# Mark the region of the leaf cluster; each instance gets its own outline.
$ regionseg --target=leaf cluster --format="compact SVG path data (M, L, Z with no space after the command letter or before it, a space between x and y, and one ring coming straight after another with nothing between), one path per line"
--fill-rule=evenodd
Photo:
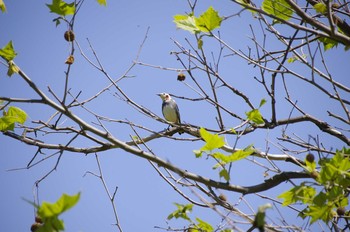
M3 115L4 116L0 117L0 131L5 131L9 130L13 131L15 126L15 123L19 123L22 124L26 121L27 117L27 115L24 111L17 107L12 106L10 107L9 107L7 111L3 110Z
M19 68L14 64L13 60L16 56L17 54L14 49L12 41L10 41L7 45L0 49L0 57L7 61L8 65L8 70L7 75L11 77L14 73L18 73L19 72Z
M348 200L349 192L348 186L350 186L350 149L343 148L342 150L338 150L332 158L324 158L319 160L319 171L316 170L316 165L315 161L311 162L305 160L306 164L305 168L316 181L316 184L303 182L303 183L279 195L278 198L283 198L283 205L286 206L300 202L308 206L298 215L304 218L307 217L311 218L311 223L321 220L327 223L334 217L338 216L334 209L341 207L345 207L349 204ZM320 189L318 193L316 191Z
M220 27L222 21L222 17L219 16L218 12L214 10L214 9L211 5L205 12L198 17L194 16L193 14L185 15L175 15L174 17L174 21L177 27L184 30L188 31L194 34L204 32L202 33L207 33L219 27Z
M219 152L214 152L215 149L219 149L225 145L224 137L220 136L216 134L212 134L203 128L200 128L199 132L201 137L205 142L204 146L198 150L193 150L197 158L202 157L203 153L207 153L210 157L214 158L217 162L213 167L213 169L221 168L222 169L219 173L219 176L224 178L228 182L230 179L229 171L227 170L226 165L245 158L250 155L254 152L254 148L250 145L244 149L236 151L230 154L226 154Z
M214 230L213 226L211 225L207 222L197 217L196 217L195 221L192 220L188 214L192 212L193 206L193 204L189 204L185 205L176 203L173 203L176 205L177 209L168 216L167 219L170 220L174 218L179 219L179 218L184 219L190 222L190 224L187 230L185 231L198 232L213 232ZM228 229L223 229L225 230L220 230L220 232L229 232L232 230Z
M71 195L64 194L54 203L44 202L40 205L36 205L36 204L29 202L32 204L37 208L37 214L40 218L42 222L40 226L36 231L37 232L54 232L63 231L64 229L64 224L63 220L59 219L58 217L63 213L71 208L76 205L80 198L80 193L78 193L78 194L70 196Z

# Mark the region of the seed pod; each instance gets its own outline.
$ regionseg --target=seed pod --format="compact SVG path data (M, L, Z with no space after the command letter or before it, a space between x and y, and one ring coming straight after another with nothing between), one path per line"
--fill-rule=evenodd
M184 81L186 77L184 73L180 72L177 77L177 80L180 81Z
M340 216L343 216L345 213L345 208L343 207L338 207L336 212L338 212L336 213Z
M308 155L307 153L306 160L311 163L314 162L315 158L315 156L313 154L309 153Z
M64 37L66 41L70 42L74 41L75 37L74 32L71 30L69 30L64 33Z

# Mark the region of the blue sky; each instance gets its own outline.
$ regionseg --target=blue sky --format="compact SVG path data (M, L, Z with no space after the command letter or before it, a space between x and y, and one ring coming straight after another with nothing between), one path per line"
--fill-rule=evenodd
M107 7L100 6L94 1L86 1L78 15L75 26L76 38L84 52L89 58L94 59L86 39L91 42L106 70L114 79L120 76L131 66L148 29L147 39L140 54L139 61L149 64L178 69L182 68L171 52L177 50L174 40L186 45L185 36L194 41L189 33L177 29L172 21L173 15L188 13L187 1L168 0L134 1L108 1ZM59 96L62 96L66 66L64 62L69 53L69 44L64 40L63 35L67 28L64 24L56 27L52 21L55 17L45 5L49 1L6 1L7 13L0 15L0 26L3 32L0 41L1 48L11 39L18 54L15 60L16 64L41 88L49 95L48 86ZM122 228L126 231L159 231L153 226L181 228L184 224L181 220L166 222L166 216L175 209L173 202L186 203L172 188L163 181L147 161L120 150L115 149L99 155L105 178L111 192L118 186L115 202ZM85 175L88 171L98 173L95 156L72 153L64 153L57 169L39 185L39 200L56 201L62 193L73 194L81 192L81 199L78 205L63 215L67 231L115 231L112 209L102 185L98 178L91 175ZM1 135L0 140L3 149L0 158L0 185L2 186L0 206L3 231L28 231L34 220L34 208L21 198L33 200L34 183L54 167L56 159L50 159L29 169L11 171L7 170L25 167L36 152L36 148L27 146ZM155 93L168 92L179 96L198 97L188 87L176 80L177 72L142 66L136 66L129 72L130 78L123 80L120 85L132 99L161 116L161 101ZM179 147L173 140L159 139L148 144L159 156L193 172L217 179L217 173L211 169L213 164L204 159L199 160L194 157L192 150L200 148L203 144L199 142L186 142ZM131 121L159 131L166 126L144 116L117 98L113 89L86 107L107 117ZM76 59L71 71L70 84L72 95L82 91L79 99L87 99L109 84L108 80L84 60L77 49ZM249 93L253 103L258 106L261 98L269 98L251 78L256 74L248 64L233 56L222 61L222 74L228 78L232 84ZM248 12L222 25L222 36L237 49L247 50L247 46L251 46L249 24L254 22ZM288 80L291 89L302 96L301 106L316 114L321 118L327 119L326 109L339 110L336 106L318 93L311 92L297 80ZM213 114L205 103L191 102L177 99L183 121L199 125L215 127L216 123ZM0 95L5 96L30 98L35 95L26 84L16 75L10 78L6 77L6 68L0 65ZM252 162L243 161L234 165L237 175L233 177L234 184L251 185L259 183L263 180L263 170L248 171L246 167ZM344 84L349 86L350 82L345 73L336 66L345 67L350 57L340 49L328 53L329 67ZM238 12L239 8L228 1L209 1L199 1L197 12L201 12L211 5L223 16ZM244 147L252 143L258 148L265 149L266 138L272 138L281 131L260 131L241 140L239 146ZM17 104L29 114L29 120L45 120L54 112L49 109L41 106ZM133 133L128 126L117 124L108 124L109 129L119 138L128 141ZM221 220L216 214L196 207L193 214L215 225L219 224ZM250 109L241 101L232 101L221 94L224 104L237 106L237 112L243 113ZM287 117L291 109L285 102L278 103L281 115ZM274 197L277 193L292 187L283 184L275 190L263 193ZM58 138L49 135L44 138L56 143L66 143L68 139L64 136ZM248 196L254 207L267 202L253 196ZM235 193L225 193L232 202L237 202L240 195ZM82 110L75 111L88 121L95 119ZM315 132L318 128L311 127L304 130L302 136ZM208 49L215 50L218 45L204 42ZM286 216L290 224L301 223L297 219ZM342 146L338 141L327 140L335 147ZM272 152L279 152L278 147L272 147ZM238 125L239 121L232 121L232 126ZM321 108L314 102L323 102ZM53 151L45 151L46 155L53 154ZM82 140L75 145L85 145ZM140 131L143 136L148 134Z

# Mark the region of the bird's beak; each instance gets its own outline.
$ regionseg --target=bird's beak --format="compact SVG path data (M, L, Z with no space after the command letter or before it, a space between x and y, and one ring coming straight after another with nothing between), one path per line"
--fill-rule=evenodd
M161 94L159 93L155 95L161 96Z

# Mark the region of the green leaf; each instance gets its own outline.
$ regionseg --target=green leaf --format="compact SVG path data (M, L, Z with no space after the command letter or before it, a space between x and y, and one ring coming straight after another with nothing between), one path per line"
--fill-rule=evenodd
M222 147L225 143L224 141L224 137L221 137L216 134L212 134L208 132L203 128L199 128L201 129L199 131L201 136L206 143L200 150L203 151L211 151L217 148L218 148Z
M201 230L199 231L208 232L213 232L214 230L214 228L208 223L204 221L199 218L196 218L196 220L198 223L196 226Z
M15 123L19 123L22 124L26 121L27 115L24 111L17 107L16 107L10 106L12 107L9 107L8 111L3 111L4 116L0 118L0 131L14 130Z
M4 0L0 0L0 8L3 13L6 12L6 7L4 2L2 1Z
M97 0L97 2L101 5L106 6L107 4L107 0Z
M197 18L195 18L195 24L198 29L202 32L209 32L215 29L216 28L220 27L222 19L219 15L217 11L216 12L212 6L210 6L207 10L206 12L205 12Z
M12 117L16 120L14 121L17 122L21 124L22 124L26 121L27 115L25 112L26 111L21 110L20 108L11 106L11 108L10 106L6 115L8 117Z
M315 161L311 162L309 162L306 158L305 161L307 171L311 172L310 173L316 169L316 162Z
M283 20L288 21L291 17L293 13L293 11L291 7L286 1L287 0L264 0L262 4L262 9L266 12L273 15L278 18ZM275 23L280 23L280 21L279 20L275 20L274 19Z
M331 213L331 207L328 205L319 205L321 206L315 205L311 205L306 211L305 213L306 215L311 217L311 219L310 224L311 224L321 219L322 220L325 222L327 222L332 218Z
M322 2L318 2L320 3L317 3L313 6L315 10L319 13L325 14L327 11L327 6Z
M173 218L182 218L186 220L191 221L187 214L192 211L193 205L194 204L189 204L185 205L176 203L173 203L177 206L177 210L168 215L167 219L170 220Z
M193 150L194 154L195 154L196 158L198 158L202 157L202 153L204 153L200 150Z
M232 162L240 160L246 158L248 156L249 156L255 152L255 150L251 145L246 148L242 150L239 150L235 152L230 156L231 158L230 157L230 162Z
M19 71L19 70L18 66L15 65L13 61L10 61L8 62L9 66L7 74L10 78L13 74L20 72Z
M322 184L327 185L332 185L336 184L344 187L345 188L350 185L350 161L348 157L348 154L344 153L344 150L337 150L336 154L330 159L324 159L320 161L321 170L320 171L320 177L319 179Z
M37 212L40 217L45 218L56 217L71 208L79 201L80 197L80 193L78 193L78 194L70 196L71 195L63 194L55 203L43 202L41 206L39 207Z
M0 131L6 131L10 130L12 131L14 130L15 122L13 119L14 118L8 117L1 117L0 120Z
M203 40L202 39L198 39L197 44L198 49L202 49L203 45Z
M73 15L75 12L75 6L74 2L70 3L69 4L62 0L52 0L52 4L46 4L48 8L49 8L51 13L55 13L62 16L71 15Z
M324 47L324 51L326 51L338 45L338 42L329 38L323 37L324 38L319 38L319 41L323 43Z
M219 173L219 176L224 178L227 182L231 179L230 178L228 171L226 169L222 169Z
M260 108L267 102L266 99L263 98L260 102L259 107Z
M258 109L254 109L246 113L248 119L256 124L263 124L265 123L259 110Z
M199 30L196 25L195 22L195 17L191 15L175 15L173 20L175 23L177 27L177 28L185 30L190 32L194 34L199 32Z
M312 202L313 199L316 193L316 191L314 188L301 184L303 185L293 187L293 188L279 195L278 198L284 199L283 203L282 204L283 206L287 206L291 204L295 203L299 201L303 202L304 204Z
M1 49L0 50L0 56L8 62L13 60L16 56L17 54L14 49L12 41L10 41L6 46Z
M292 63L296 61L297 60L299 59L295 56L288 58L287 62L290 63Z
M58 218L59 215L64 212L71 208L79 201L80 197L80 193L78 193L78 194L70 196L71 195L64 194L54 203L43 202L41 205L36 205L35 203L28 201L32 205L37 208L37 213L38 215L41 219L43 223L41 225L36 231L37 232L54 232L63 231L64 229L64 222Z

